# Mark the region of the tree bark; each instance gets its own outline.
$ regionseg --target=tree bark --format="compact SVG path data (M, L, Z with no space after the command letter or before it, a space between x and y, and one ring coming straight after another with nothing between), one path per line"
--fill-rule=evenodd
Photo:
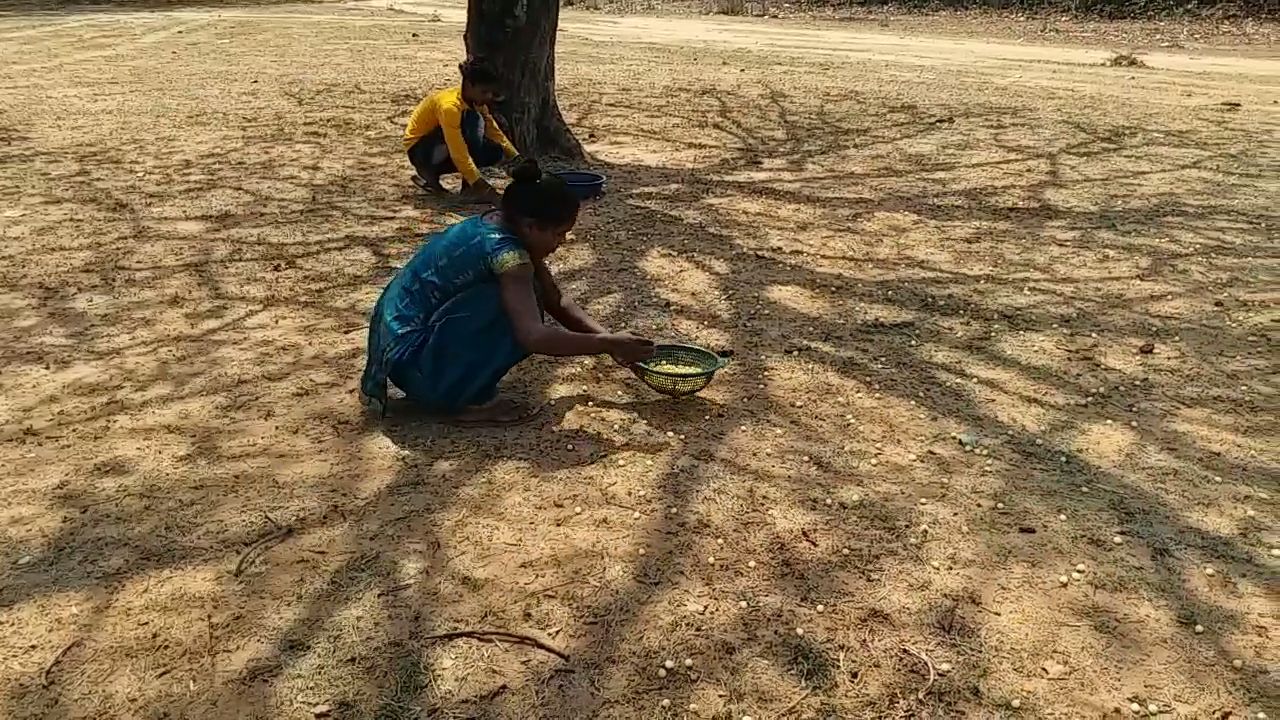
M504 100L496 109L514 144L521 153L537 157L556 155L579 160L583 155L582 147L565 122L558 106L555 90L555 48L559 11L559 0L469 0L464 40L468 56L482 58L490 62L502 75Z

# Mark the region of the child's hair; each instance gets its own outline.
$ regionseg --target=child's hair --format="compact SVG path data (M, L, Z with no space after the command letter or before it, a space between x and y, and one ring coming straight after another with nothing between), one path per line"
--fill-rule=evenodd
M476 57L469 57L459 65L459 70L464 80L470 84L485 87L497 87L500 83L500 76L496 69L485 59Z
M512 180L505 190L502 198L501 207L503 215L511 220L528 220L544 227L562 227L570 224L576 219L580 206L579 198L570 189L563 179L557 176L543 173L537 162L530 158L520 160L518 165L511 172Z

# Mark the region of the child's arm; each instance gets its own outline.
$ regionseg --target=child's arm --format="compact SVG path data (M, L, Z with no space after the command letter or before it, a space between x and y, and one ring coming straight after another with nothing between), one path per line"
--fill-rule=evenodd
M513 145L496 122L488 108L482 108L479 110L484 120L486 137L501 146L507 159L515 158L519 155L518 151Z
M469 184L474 184L481 178L480 172L471 156L461 130L461 111L455 107L446 106L441 108L439 118L440 124L446 145L454 165L458 171Z

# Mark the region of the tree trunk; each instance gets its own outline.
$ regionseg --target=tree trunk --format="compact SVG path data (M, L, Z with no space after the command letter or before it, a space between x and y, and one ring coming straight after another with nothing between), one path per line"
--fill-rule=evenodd
M520 152L536 157L555 155L577 160L583 156L582 147L565 123L557 103L555 89L555 48L559 11L559 0L469 0L464 42L469 56L487 59L502 75L504 100L496 109L514 144Z

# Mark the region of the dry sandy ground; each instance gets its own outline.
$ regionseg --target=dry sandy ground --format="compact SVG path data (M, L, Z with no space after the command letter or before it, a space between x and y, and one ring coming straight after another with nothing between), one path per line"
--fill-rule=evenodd
M507 431L459 431L402 416L370 423L355 398L366 310L421 237L466 210L415 196L397 139L406 113L423 93L450 80L461 29L446 6L439 21L361 5L22 14L0 16L0 460L5 464L0 545L0 718L307 718L319 707L340 718L1092 718L1131 715L1130 704L1172 719L1279 715L1276 357L1280 62L1259 57L1150 55L1151 69L1101 68L1097 52L775 27L754 22L566 17L559 70L563 108L613 185L553 263L564 285L610 325L735 351L735 362L698 398L665 401L602 360L530 361L514 374L511 391L555 400L539 423ZM504 642L429 637L478 627L528 633L569 656Z

